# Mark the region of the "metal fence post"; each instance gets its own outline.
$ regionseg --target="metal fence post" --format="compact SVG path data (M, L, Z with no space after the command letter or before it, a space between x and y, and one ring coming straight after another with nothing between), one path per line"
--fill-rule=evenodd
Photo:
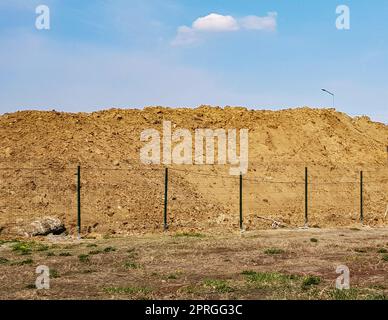
M243 178L241 173L240 175L240 179L239 196L239 205L240 221L240 230L243 230L243 198L242 200L243 194L243 190L242 192L243 186Z
M364 219L363 202L363 171L360 171L360 221L363 225Z
M308 226L308 169L306 166L305 171L305 226Z
M77 226L78 238L80 238L81 234L81 168L79 165L77 168Z
M164 185L165 183L164 200L164 228L165 232L168 228L167 217L168 196L168 168L165 168L165 178Z

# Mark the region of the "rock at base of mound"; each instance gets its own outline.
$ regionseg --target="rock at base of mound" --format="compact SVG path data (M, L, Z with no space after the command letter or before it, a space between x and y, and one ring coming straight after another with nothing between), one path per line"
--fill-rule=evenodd
M31 226L31 231L28 233L32 236L40 236L38 235L44 236L50 234L52 234L57 235L62 233L67 230L66 229L64 225L60 219L55 217L45 217L43 218L35 221L31 223L30 228Z
M50 234L57 235L61 234L66 231L65 226L59 218L47 216L36 220L29 224L23 226L19 226L14 229L12 233L17 233L18 235L29 236L31 237L36 236L45 236Z

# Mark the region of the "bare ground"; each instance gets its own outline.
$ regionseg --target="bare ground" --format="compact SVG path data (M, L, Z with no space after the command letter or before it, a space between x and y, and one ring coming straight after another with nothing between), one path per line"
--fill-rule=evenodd
M7 299L386 299L388 295L388 240L386 228L360 228L348 229L290 229L258 231L223 235L211 235L195 233L168 233L120 238L94 239L48 238L37 241L16 240L2 240L0 248L0 299ZM51 270L50 290L37 290L34 285L37 275L35 271L38 265L47 265ZM350 290L342 291L335 290L336 268L341 264L350 268Z

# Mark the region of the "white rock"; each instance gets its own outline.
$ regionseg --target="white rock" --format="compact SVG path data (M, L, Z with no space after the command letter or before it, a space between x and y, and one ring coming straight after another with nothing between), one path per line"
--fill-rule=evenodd
M27 225L18 227L19 234L31 236L45 236L51 234L57 235L63 233L66 229L64 225L60 219L56 217L47 216L40 219L36 220L31 223Z

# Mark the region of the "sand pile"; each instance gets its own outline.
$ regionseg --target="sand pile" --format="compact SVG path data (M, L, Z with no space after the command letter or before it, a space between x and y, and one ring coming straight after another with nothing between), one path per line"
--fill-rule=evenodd
M243 202L245 225L248 229L271 227L272 222L257 218L259 216L277 220L291 226L304 225L304 168L309 166L309 223L321 227L356 224L359 216L359 171L364 170L364 186L365 222L373 226L386 224L385 215L388 204L388 162L387 158L388 126L363 117L353 118L332 109L315 109L305 108L277 111L254 111L243 108L215 108L204 106L195 109L173 109L154 107L137 110L114 109L91 113L72 113L26 111L0 115L0 226L6 228L33 220L38 217L53 216L62 219L69 231L76 227L76 168L79 163L82 169L82 223L84 232L119 234L160 231L163 226L164 167L145 165L139 161L140 150L144 143L140 141L140 133L146 129L153 128L162 132L163 121L171 121L174 129L185 128L193 132L197 128L249 129L249 169L243 180ZM229 166L175 166L171 167L169 181L169 200L168 221L172 230L238 230L239 202L239 179L228 174Z

